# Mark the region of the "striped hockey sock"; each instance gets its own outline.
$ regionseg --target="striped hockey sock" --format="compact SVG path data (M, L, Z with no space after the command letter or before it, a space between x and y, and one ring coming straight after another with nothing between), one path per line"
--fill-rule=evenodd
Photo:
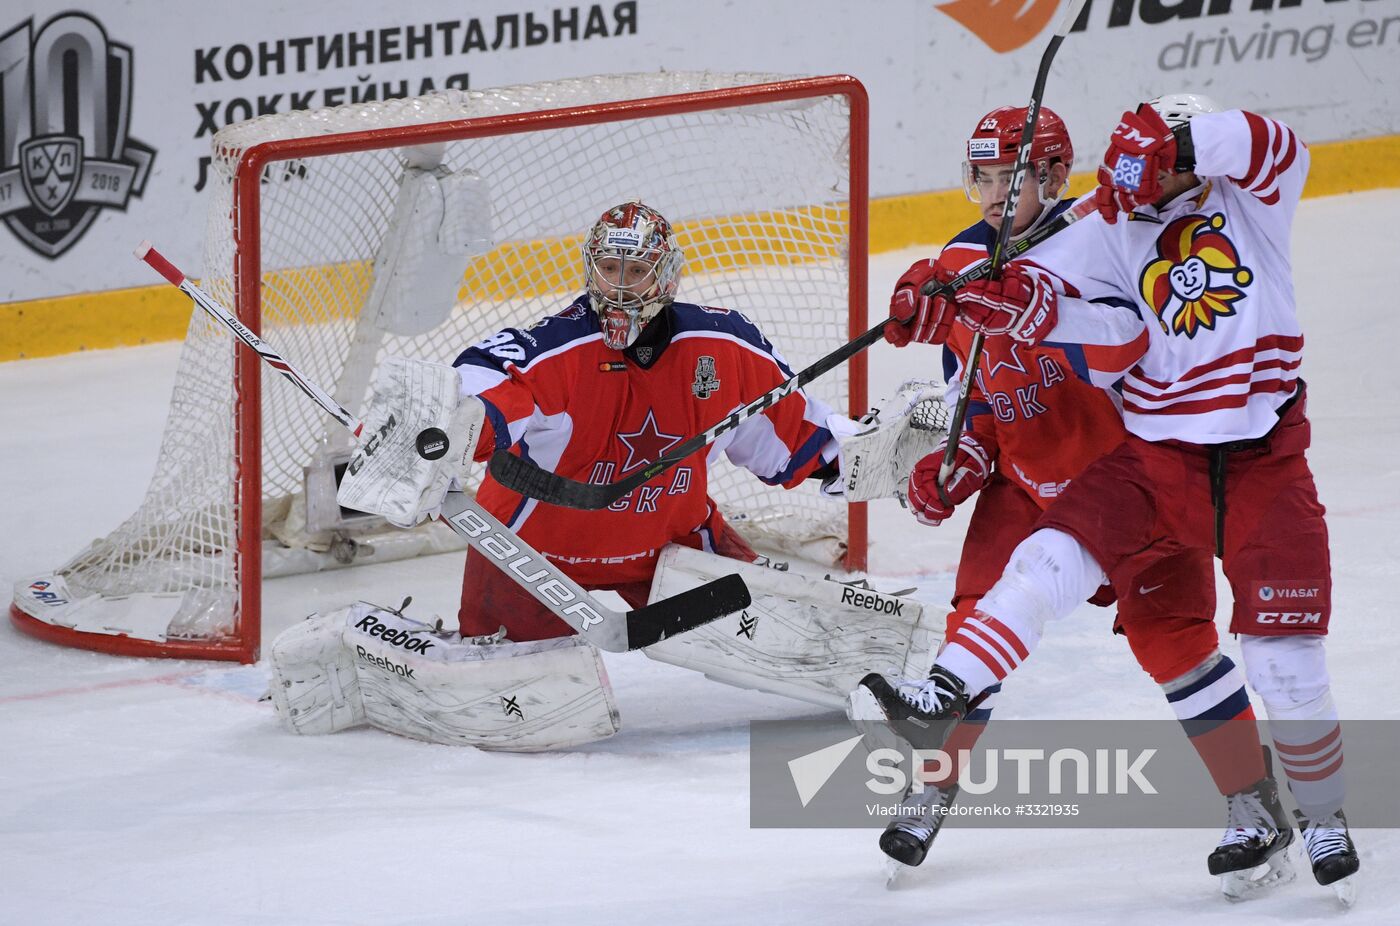
M1244 675L1229 657L1217 652L1195 669L1162 685L1168 702L1221 794L1226 796L1249 789L1266 776L1255 716L1245 686Z
M969 692L986 690L995 686L1027 658L1030 649L1038 643L1040 634L1038 629L1014 620L1003 621L978 610L964 622L947 642L936 663L962 680Z

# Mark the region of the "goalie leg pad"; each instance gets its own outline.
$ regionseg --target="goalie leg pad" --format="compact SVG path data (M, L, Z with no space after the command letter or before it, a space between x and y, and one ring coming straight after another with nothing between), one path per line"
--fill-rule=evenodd
M849 693L866 673L877 672L901 676L924 677L942 640L942 612L925 622L921 602L829 580L818 580L671 544L660 555L651 590L651 600L672 595L717 577L738 572L750 590L754 602L749 608L646 648L648 657L698 671L727 684L775 693L843 710Z
M278 635L272 644L270 656L272 701L278 717L286 729L296 734L328 734L364 723L366 716L353 657L342 642L347 608L325 615L315 614Z
M616 704L598 651L575 637L520 643L503 642L480 645L456 638L455 634L439 635L425 625L364 603L353 605L344 624L344 644L355 664L367 721L380 729L433 743L475 746L482 749L523 752L563 749L609 737L621 727Z
M461 395L460 375L452 366L391 356L380 365L359 441L338 490L338 504L350 509L378 514L399 527L413 527L421 520L437 517L448 489L465 484L485 418L485 409L478 397Z

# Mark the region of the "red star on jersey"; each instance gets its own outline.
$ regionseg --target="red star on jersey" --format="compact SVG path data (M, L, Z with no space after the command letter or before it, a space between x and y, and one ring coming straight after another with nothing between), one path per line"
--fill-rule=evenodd
M994 377L999 369L1003 368L1023 374L1027 372L1024 363L1017 353L1018 343L1008 337L996 337L987 339L984 343L983 361L985 369L990 377Z
M624 474L635 468L642 466L659 458L674 445L682 440L682 435L671 435L660 432L655 420L654 412L649 409L645 419L638 431L630 433L619 433L617 436L628 449L629 455L621 471Z

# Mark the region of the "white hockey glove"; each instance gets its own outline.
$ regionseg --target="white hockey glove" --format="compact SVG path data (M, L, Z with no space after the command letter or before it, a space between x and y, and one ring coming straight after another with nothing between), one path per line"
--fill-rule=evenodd
M917 461L933 451L946 435L948 411L943 399L947 386L939 382L912 380L901 385L895 395L879 408L858 420L834 416L827 422L839 445L839 475L823 484L822 493L852 502L891 497L903 499L909 475Z
M401 358L389 358L377 369L375 384L359 442L338 490L338 503L346 508L378 514L399 527L412 527L420 521L436 517L450 488L464 486L484 421L484 406L476 396L461 396L459 375L452 366Z

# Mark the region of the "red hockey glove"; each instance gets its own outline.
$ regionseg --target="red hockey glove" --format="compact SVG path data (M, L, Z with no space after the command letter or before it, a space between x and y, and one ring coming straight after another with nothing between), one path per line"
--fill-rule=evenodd
M890 313L898 322L886 325L884 339L899 348L911 342L942 344L946 339L955 314L955 304L946 295L927 296L923 294L924 285L946 283L955 276L953 272L931 260L918 260L898 280L890 301Z
M1177 154L1177 142L1172 130L1149 104L1143 103L1134 114L1125 112L1113 135L1097 175L1099 184L1095 194L1097 208L1107 222L1115 224L1118 212L1128 212L1138 206L1155 202L1161 195L1160 172L1174 173Z
M1049 276L1038 268L1018 261L1012 261L1004 266L999 280L984 280L971 283L957 294L958 320L971 330L989 335L1008 335L1014 340L1031 345L1039 344L1058 322L1057 293Z
M910 476L907 492L910 507L919 523L935 527L951 515L956 505L966 500L984 485L990 473L995 447L990 441L985 442L970 432L964 432L960 437L954 459L954 465L944 490L950 504L943 502L938 490L938 475L947 445L946 438L934 452L921 459L915 466Z

